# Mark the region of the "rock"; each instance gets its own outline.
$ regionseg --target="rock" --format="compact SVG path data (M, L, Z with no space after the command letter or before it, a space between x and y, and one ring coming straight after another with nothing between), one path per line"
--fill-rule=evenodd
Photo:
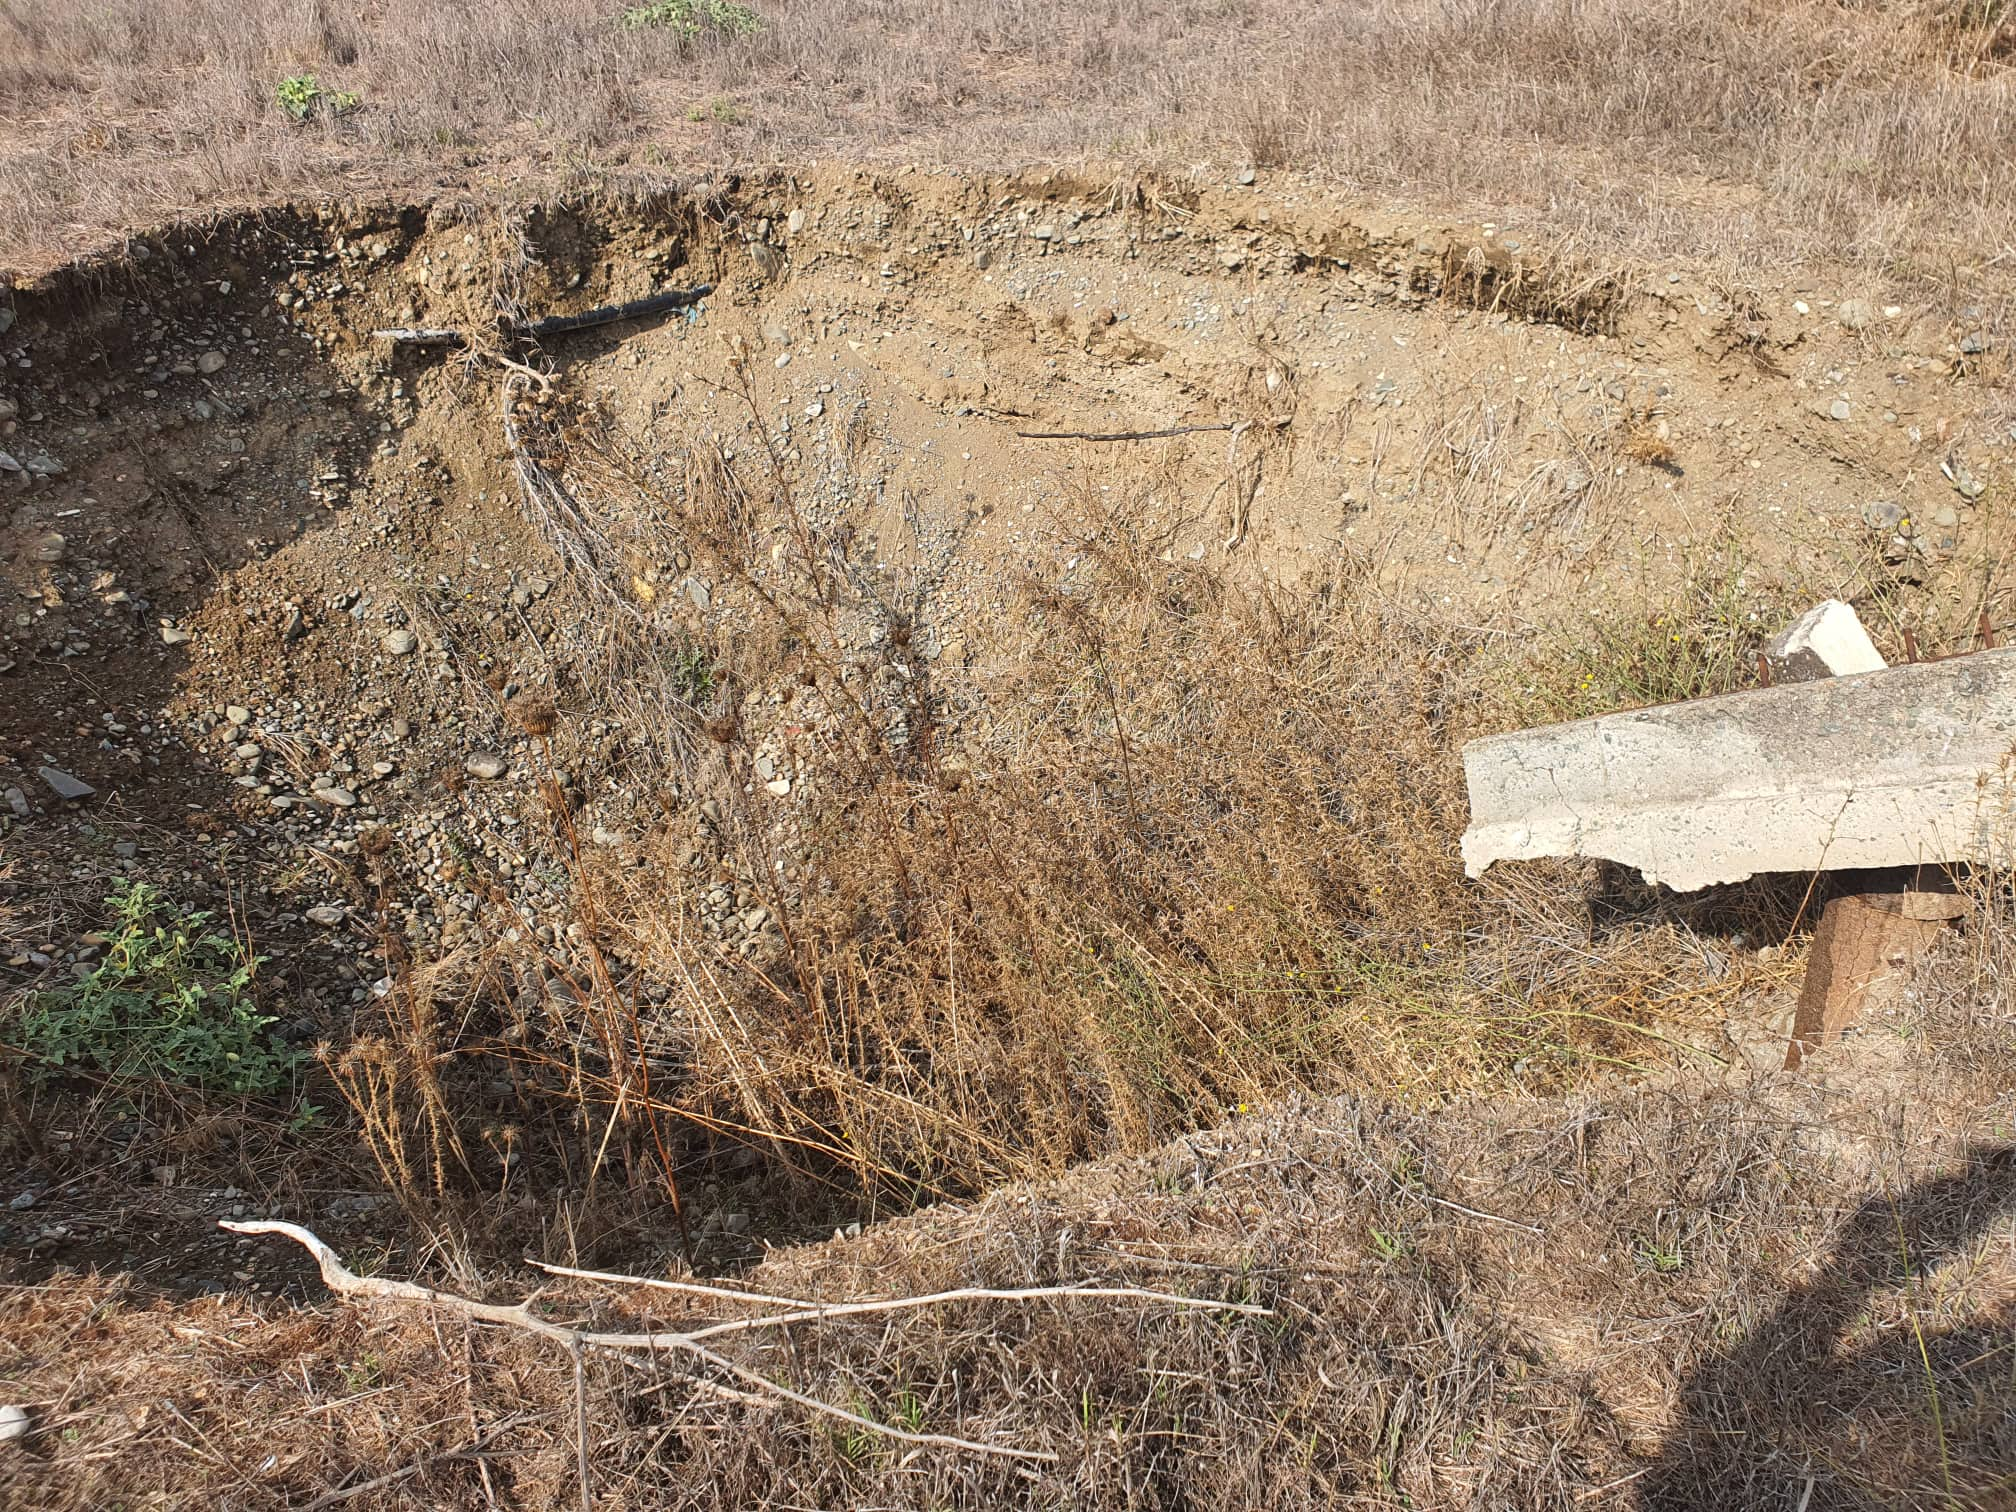
M1236 271L1243 266L1246 259L1243 251L1237 249L1229 248L1218 253L1218 260L1222 267L1229 271Z
M177 645L187 642L193 638L190 632L174 626L162 625L159 632L162 643L166 645Z
M23 471L20 462L10 454L4 451L0 451L0 473L19 473Z
M12 399L0 398L0 424L14 419L18 416L19 410L18 403Z
M1052 223L1043 223L1032 228L1030 234L1035 240L1048 242L1057 238L1057 227Z
M803 209L794 209L787 217L787 230L792 234L801 233L806 223L806 215Z
M1858 299L1848 299L1841 302L1837 308L1837 318L1846 329L1860 331L1876 321L1876 310L1869 302Z
M406 655L415 650L418 644L418 637L412 630L400 628L388 632L382 637L381 644L386 651L394 655Z
M359 800L356 794L347 788L335 784L315 791L314 796L320 801L335 807L347 809L356 806Z
M123 841L113 844L113 852L116 858L123 859L134 859L138 853L137 842Z
M43 563L56 563L63 560L67 549L67 540L60 532L48 531L36 538L33 550L34 559Z
M1874 646L1852 607L1841 600L1827 600L1810 610L1766 645L1765 655L1777 682L1794 682L1883 670L1887 665Z
M508 763L502 756L489 752L477 752L465 760L465 770L468 774L481 780L493 780L503 776L508 769Z
M341 925L347 917L346 911L340 907L332 905L318 905L305 911L304 917L315 924L325 927L335 927Z
M975 252L973 256L973 264L976 269L984 271L990 268L995 260L991 250L983 247Z
M213 375L221 371L226 365L227 358L221 352L213 350L204 353L197 360L197 370L204 375Z
M1882 531L1896 531L1907 517L1904 507L1895 501L1872 501L1864 506L1861 512L1863 521L1869 528Z
M18 787L8 787L5 792L5 800L15 816L22 818L29 817L32 811L31 805L24 791Z
M681 585L685 595L695 608L705 612L711 604L711 592L706 585L696 578L688 576Z
M9 1209L15 1211L24 1211L33 1207L37 1199L34 1191L30 1189L19 1193L10 1200Z
M41 766L38 774L59 798L66 800L81 800L95 796L97 790L86 782L58 769L48 766Z
M1257 177L1256 171L1249 166L1239 171L1237 178L1239 184L1249 186L1255 184Z
M1828 412L1831 418L1837 421L1845 421L1849 419L1852 411L1849 402L1845 399L1837 398L1830 404Z
M778 797L788 796L792 789L792 785L788 779L778 778L765 783L765 792Z
M252 717L250 709L244 706L236 705L228 705L225 710L225 715L228 722L234 726L243 726L249 723Z
M1985 332L1976 330L1968 333L1961 338L1958 344L1960 352L1966 355L1978 355L1987 351L1991 345L1990 339Z

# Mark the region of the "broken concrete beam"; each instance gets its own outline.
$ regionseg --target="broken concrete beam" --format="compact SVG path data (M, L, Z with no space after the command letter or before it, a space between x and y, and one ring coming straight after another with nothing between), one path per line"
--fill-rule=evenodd
M1838 1040L1844 1030L1866 1012L1895 1003L1918 960L1941 938L1949 922L1965 913L1965 900L1952 892L1914 891L1891 893L1857 893L1835 897L1824 908L1816 928L1784 1068L1796 1070L1807 1053Z
M1600 857L1635 867L1649 880L1684 891L1764 873L1960 862L2008 866L2016 852L2016 647L1943 660L1637 710L1473 741L1463 750L1473 818L1462 845L1467 872L1475 878L1497 860L1561 856Z
M1827 600L1811 609L1767 645L1765 655L1775 682L1796 682L1884 670L1887 665L1871 641L1853 608L1841 600Z

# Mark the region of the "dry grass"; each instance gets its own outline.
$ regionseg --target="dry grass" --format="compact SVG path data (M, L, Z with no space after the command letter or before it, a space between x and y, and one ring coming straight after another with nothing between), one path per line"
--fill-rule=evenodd
M885 1225L854 1241L778 1255L745 1279L763 1291L841 1299L1094 1277L1273 1307L1275 1318L1160 1314L1096 1301L1018 1310L967 1304L889 1325L871 1316L729 1341L738 1361L883 1422L1056 1453L1058 1464L1031 1468L897 1445L780 1407L723 1400L674 1371L589 1361L590 1472L596 1507L891 1506L1621 1508L1887 1507L1985 1509L2008 1505L2016 1280L2010 1238L2016 1183L1991 1110L2009 1091L2004 918L1990 955L1949 954L1916 1009L1878 1027L1843 1073L1861 1089L1852 1105L1822 1081L1681 1080L1568 1098L1474 1101L1436 1117L1360 1098L1239 1120L1135 1160ZM346 1503L360 1508L576 1505L570 1371L542 1344L395 1309L291 1308L218 1300L152 1305L114 1280L69 1278L0 1301L0 1395L34 1412L36 1435L0 1462L0 1499L37 1507L290 1505L407 1471ZM663 1292L610 1297L549 1292L554 1316L685 1327L704 1315ZM443 1457L480 1440L491 1458Z
M1001 0L809 0L767 7L758 34L685 46L662 29L623 27L600 0L483 0L354 11L322 3L247 8L206 0L20 0L0 16L0 237L6 262L33 271L137 227L346 185L351 192L543 193L743 162L832 154L964 164L1114 157L1172 166L1198 159L1313 169L1344 184L1474 213L1542 218L1551 238L1644 255L1713 259L1736 277L1756 278L1789 256L1858 266L1866 283L1906 279L1959 294L1971 268L2006 251L2016 192L2003 168L2016 120L2007 11L1968 3L1708 0L1285 4L1285 0L1163 0L1060 9ZM360 99L356 109L293 123L273 97L281 77L304 72Z
M573 873L572 942L536 952L501 920L488 949L403 968L382 1029L339 1061L390 1180L426 1210L445 1193L502 1189L501 1127L511 1124L518 1181L542 1165L576 1189L613 1163L660 1191L695 1134L754 1146L776 1163L900 1205L1046 1174L1304 1097L1375 1090L1417 1107L1481 1086L1558 1087L1591 1071L1704 1057L1679 1042L1779 984L1787 967L1717 947L1717 931L1776 939L1797 906L1760 889L1677 906L1642 888L1592 906L1592 869L1563 863L1465 883L1456 848L1467 810L1458 751L1465 738L1537 719L1741 686L1771 616L1729 561L1707 562L1684 603L1606 627L1574 657L1522 652L1391 604L1362 558L1294 588L1229 579L1170 550L1194 522L1147 514L1150 489L1085 499L1068 580L1031 582L967 667L928 659L939 628L930 563L876 584L800 513L787 473L752 434L734 462L699 437L630 437L557 395L519 404L521 435L546 461L526 500L545 531L593 517L605 582L585 585L576 636L547 650L561 705L598 708L620 687L626 726L669 732L627 787L707 796L724 867L695 872L689 831L673 821L643 841L644 866L582 853L559 786L546 787L555 850ZM691 556L734 611L716 639L690 642L618 603L634 563ZM767 697L795 689L789 719L812 728L821 753L782 809L752 772ZM777 921L771 943L753 954L711 942L699 929L703 893L732 878ZM440 1064L504 1060L526 1102L444 1092ZM565 993L529 1015L513 983L564 981ZM695 653L710 667L704 696L667 674Z

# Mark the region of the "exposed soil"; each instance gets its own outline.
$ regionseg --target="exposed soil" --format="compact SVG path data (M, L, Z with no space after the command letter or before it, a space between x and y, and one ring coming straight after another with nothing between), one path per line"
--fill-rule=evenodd
M774 898L802 880L786 860L757 877L738 858L735 813L761 812L789 858L793 815L856 760L850 728L796 646L750 646L747 671L685 691L734 738L691 757L685 781L641 783L666 741L630 688L597 683L580 632L607 597L680 678L679 648L736 637L761 583L716 576L701 544L647 555L634 538L589 542L529 510L504 432L589 438L608 465L671 484L707 452L769 454L821 549L860 587L835 651L897 745L933 699L935 760L979 760L992 735L967 674L1032 652L1023 583L1069 584L1092 542L1120 516L1163 556L1249 583L1293 583L1361 553L1386 593L1474 636L1553 645L1565 624L1660 603L1714 562L1746 604L1780 592L1855 592L1887 652L1904 653L1893 588L1912 587L1914 643L1931 650L2016 621L2003 576L2013 442L2004 353L1969 325L1796 284L1736 295L1678 266L1603 278L1551 254L1539 229L1388 220L1285 177L1210 186L825 170L750 176L647 202L540 209L508 224L439 206L276 213L158 237L17 294L0 340L0 562L12 606L0 631L0 850L15 918L0 989L31 989L89 969L111 882L140 877L224 917L262 953L261 998L299 1044L342 1043L412 961L450 962L499 940L524 946L488 997L504 1035L576 989L553 964L581 934L574 859L542 820L557 792L580 848L579 876L679 867L690 938L756 963L780 945ZM296 1257L217 1238L215 1217L270 1213L313 1223L331 1239L384 1240L389 1197L348 1138L315 1128L50 1095L25 1111L3 1248L15 1280L104 1266L171 1295L298 1285ZM696 1189L697 1264L721 1270L868 1213L723 1148ZM498 299L543 316L705 284L693 308L565 336L512 358L553 374L550 386L495 362ZM1787 968L1742 952L1759 990L1718 1049L1769 1058L1789 1003ZM665 1211L572 1241L584 1255L667 1254L681 1240ZM375 330L451 326L480 335L475 353L392 345ZM529 1190L498 1189L518 1234L558 1220ZM647 1000L657 986L618 950L611 968ZM59 799L41 767L88 783L89 799ZM771 562L809 549L780 525Z

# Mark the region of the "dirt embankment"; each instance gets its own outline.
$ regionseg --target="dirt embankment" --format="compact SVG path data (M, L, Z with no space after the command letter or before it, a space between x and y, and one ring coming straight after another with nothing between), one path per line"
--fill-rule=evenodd
M211 1219L269 1213L377 1242L435 1199L475 1229L554 1253L671 1254L721 1269L842 1219L1214 1125L1247 1102L1366 1085L1418 1108L1479 1084L1551 1093L1672 1038L1733 1062L1773 1037L1794 963L1725 899L1695 936L1665 903L1635 899L1633 943L1591 952L1588 888L1464 890L1448 849L1461 820L1455 745L1515 709L1570 713L1744 676L1742 648L1800 593L1853 593L1891 650L1908 626L1927 650L2012 621L2000 511L2013 480L2005 356L1985 325L1794 283L1736 296L1681 266L1602 271L1557 255L1537 229L1380 217L1303 185L1237 173L1216 184L828 171L743 176L663 199L468 217L445 205L273 215L157 237L17 297L0 340L0 568L12 593L0 645L6 989L45 993L104 961L102 898L123 878L212 910L259 956L258 996L288 1044L331 1047L321 1122L21 1082L7 1239L20 1275L104 1264L173 1295L298 1285L294 1256L219 1244ZM1518 1465L1514 1500L1599 1491L1657 1409ZM498 313L562 314L706 283L690 308L513 347ZM466 350L398 346L372 334L392 325L463 329ZM1585 1413L1576 1358L1548 1379L1546 1415ZM1510 1402L1527 1356L1508 1345L1483 1374ZM650 1201L603 1210L605 1160ZM1676 1244L1662 1211L1643 1218L1649 1270ZM1106 1474L1163 1474L1120 1437ZM1348 1432L1411 1433L1394 1401ZM689 1184L680 1222L661 1191L674 1167ZM685 1097L676 1149L653 1112ZM1502 1434L1542 1431L1527 1399Z

